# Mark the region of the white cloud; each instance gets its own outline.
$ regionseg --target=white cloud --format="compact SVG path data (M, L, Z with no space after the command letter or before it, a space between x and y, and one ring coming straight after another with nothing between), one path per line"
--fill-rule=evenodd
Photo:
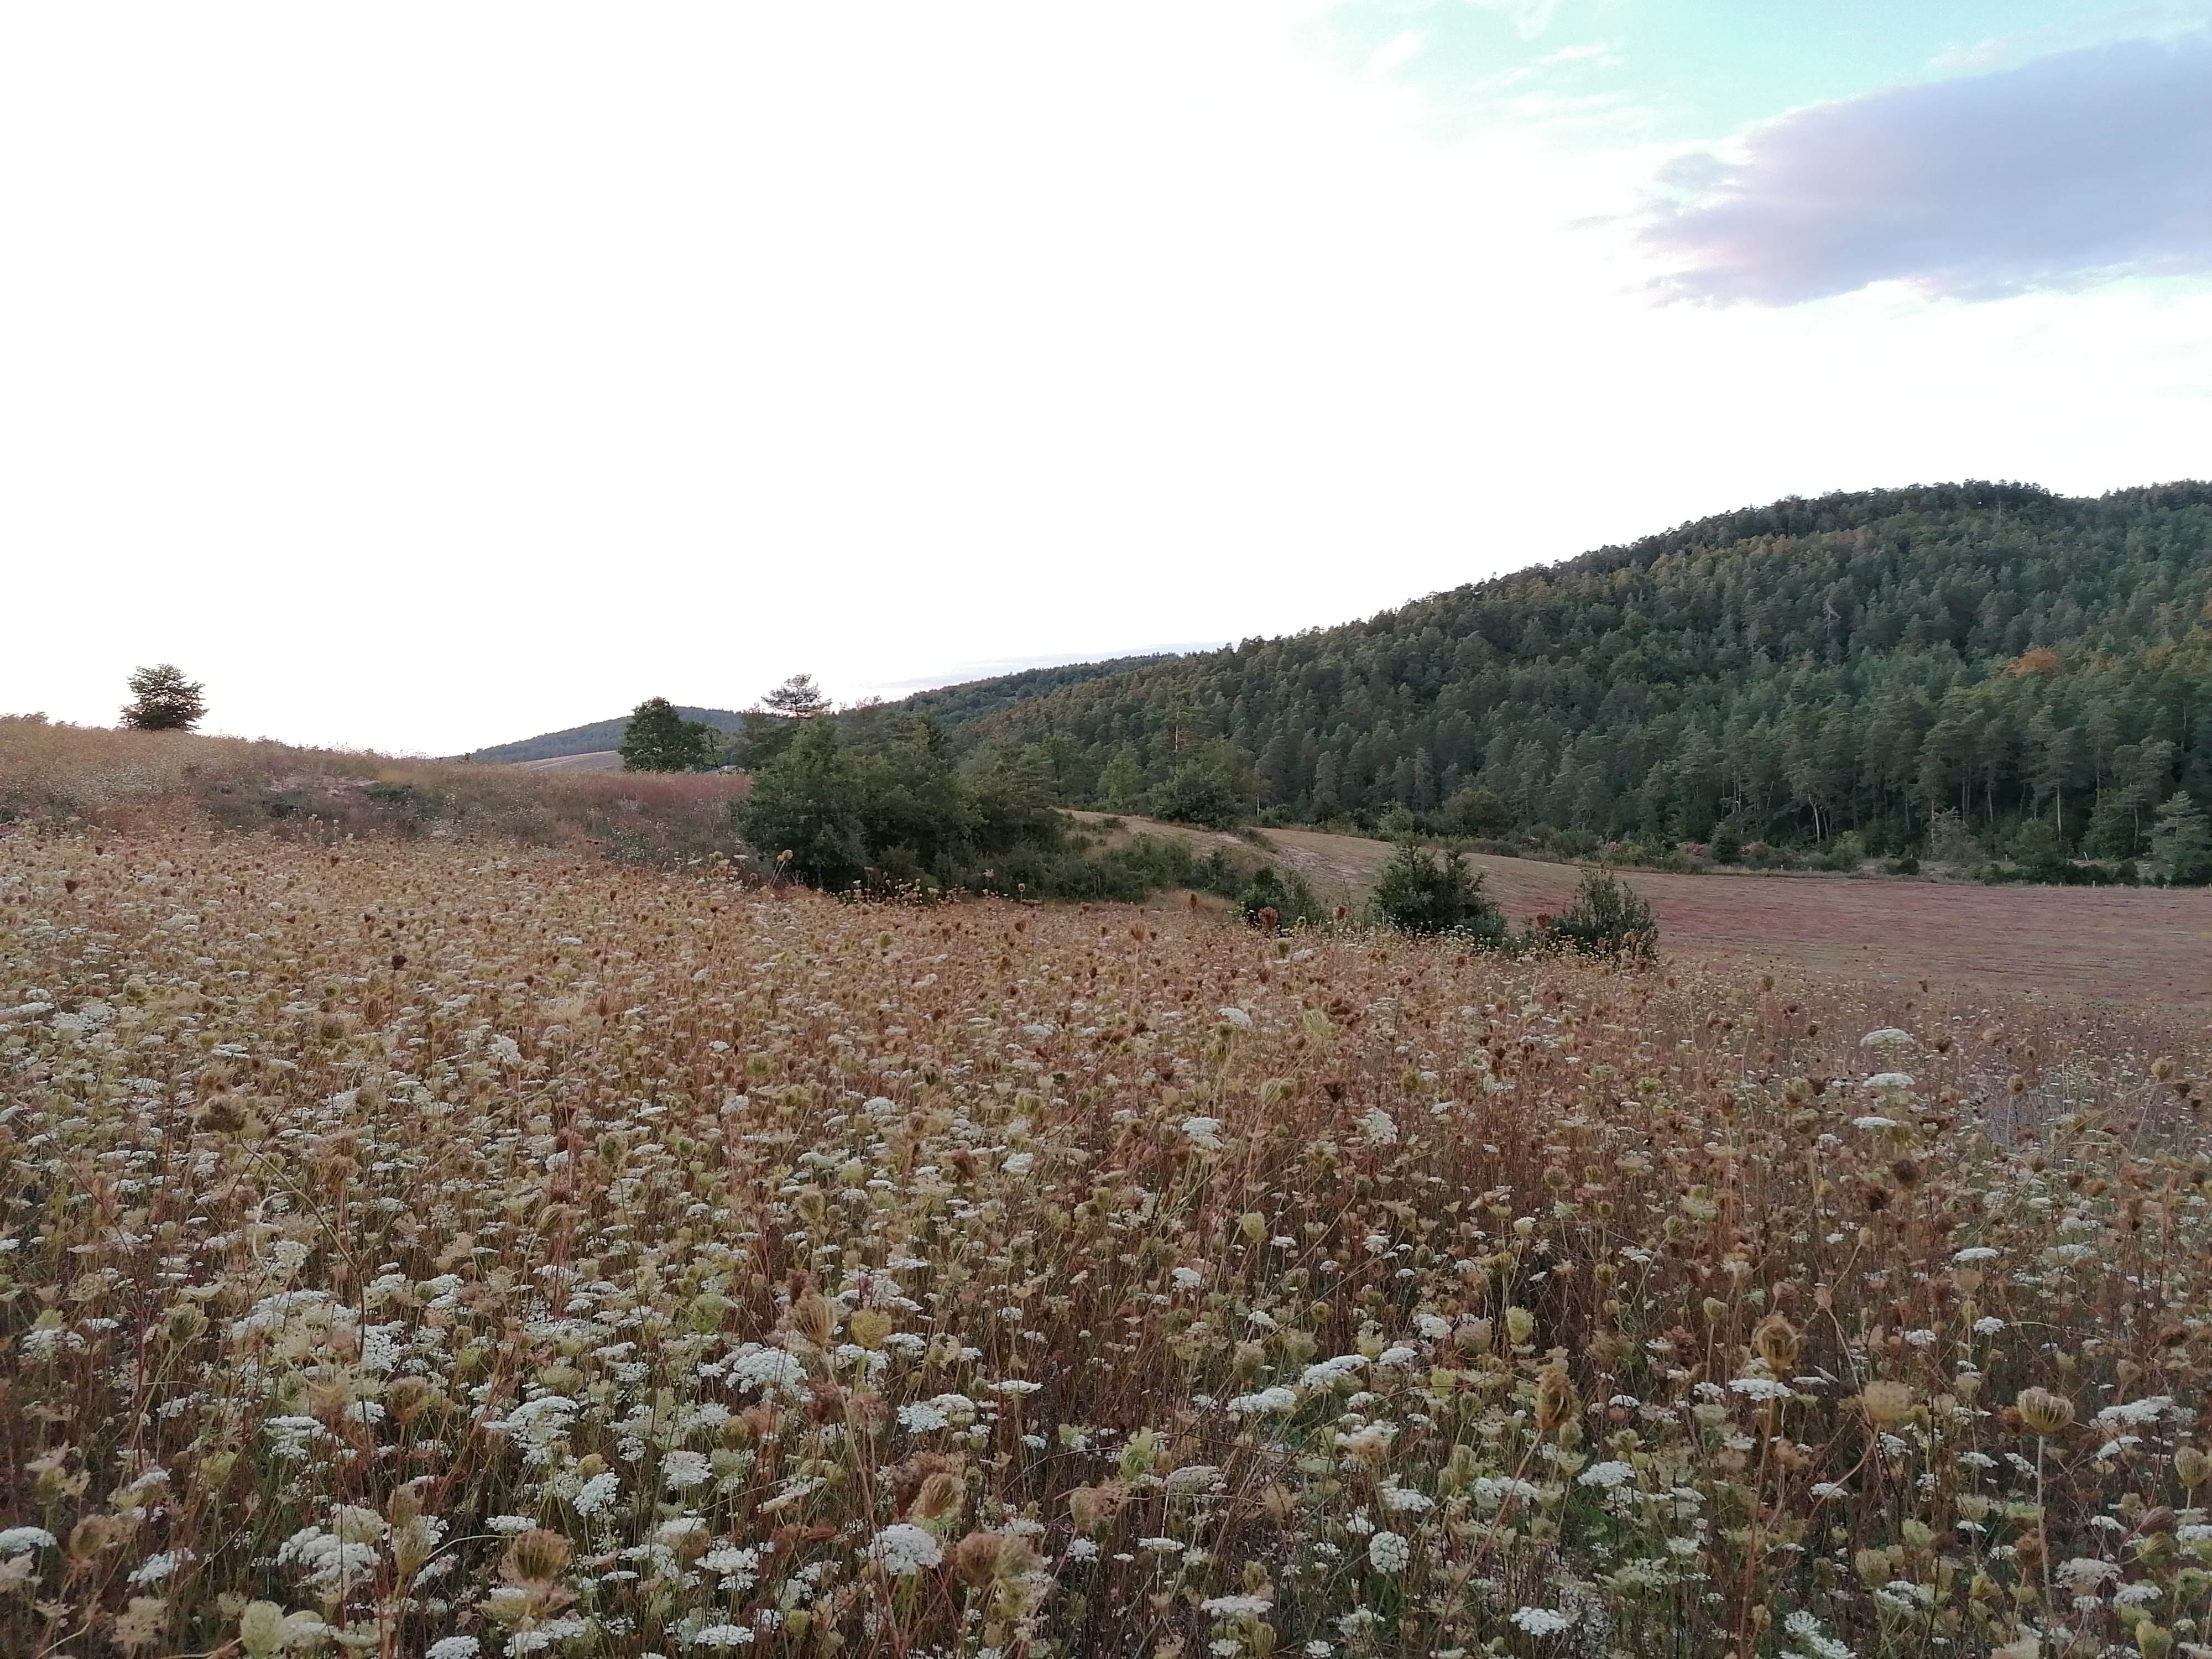
M2051 55L1990 74L1892 89L1802 110L1753 132L1727 160L1707 154L1687 156L1668 182L1688 186L1696 199L1657 218L1645 235L1649 246L1680 261L1674 284L1694 298L1787 304L1895 280L1930 292L1986 297L2129 273L2212 275L2212 34L2199 33L2168 44L2139 40Z

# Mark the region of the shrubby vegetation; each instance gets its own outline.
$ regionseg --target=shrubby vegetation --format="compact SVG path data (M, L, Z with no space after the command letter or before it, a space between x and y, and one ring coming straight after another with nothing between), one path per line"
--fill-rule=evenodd
M1978 863L2044 858L2147 860L2175 881L2200 866L2152 851L2164 805L2185 793L2202 809L2212 793L2212 484L2179 484L2072 500L2025 485L1974 483L1783 501L1431 598L1370 620L1109 675L1007 706L955 733L960 746L1031 754L1066 803L1160 811L1206 797L1185 775L1191 765L1250 767L1254 779L1210 798L1256 802L1270 819L1537 842L1572 856L1628 844L1662 861L1680 844L1735 846L1747 862L1838 862L1846 836L1858 858L1921 854L1938 811L1954 811Z
M625 727L618 749L625 770L667 773L705 771L720 763L720 734L707 722L685 719L665 698L654 696L638 705Z
M1231 899L1253 915L1273 908L1281 926L1319 918L1319 908L1301 877L1218 848L1201 857L1180 840L1150 836L1102 848L1075 830L1054 801L1053 781L1032 757L1000 752L966 769L957 763L942 731L926 716L902 713L846 723L817 712L782 715L756 751L771 755L732 812L759 864L811 885L833 890L922 895L988 891L1040 899L1135 901L1164 887L1185 887Z
M1649 905L1629 884L1608 869L1585 868L1573 905L1558 915L1540 917L1525 930L1512 930L1503 911L1484 890L1483 873L1468 866L1464 853L1456 848L1435 848L1402 841L1379 872L1368 902L1371 919L1382 927L1419 936L1456 938L1486 951L1522 951L1563 949L1622 960L1650 961L1657 956L1658 928Z

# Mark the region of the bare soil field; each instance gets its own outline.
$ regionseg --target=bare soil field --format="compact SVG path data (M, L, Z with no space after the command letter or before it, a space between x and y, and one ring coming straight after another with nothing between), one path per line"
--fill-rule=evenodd
M2008 993L2075 1003L2152 1004L2212 1014L2212 891L2196 890L1992 887L1936 880L1742 872L1692 875L1631 872L1626 878L1652 903L1669 955L1849 972L1854 978L1905 986L1925 979L1956 994ZM1271 830L1267 838L1326 900L1358 905L1391 848L1385 842L1296 830ZM1570 901L1580 875L1574 865L1475 855L1492 893L1516 921L1559 909ZM1235 843L1237 838L1131 818L1130 828Z

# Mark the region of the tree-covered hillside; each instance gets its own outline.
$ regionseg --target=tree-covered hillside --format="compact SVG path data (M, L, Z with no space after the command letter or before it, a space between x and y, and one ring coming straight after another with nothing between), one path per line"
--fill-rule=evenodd
M1026 752L1072 801L1136 806L1203 769L1291 819L1412 812L1436 825L1652 842L1728 837L1806 846L1853 834L1872 853L1916 846L1943 808L1993 846L2020 839L2121 858L2145 852L2159 808L2181 789L2212 801L2212 484L2184 483L2078 500L2019 484L1974 483L1796 500L1701 520L1639 542L1438 594L1366 621L1143 667L1016 703L960 732L963 744Z

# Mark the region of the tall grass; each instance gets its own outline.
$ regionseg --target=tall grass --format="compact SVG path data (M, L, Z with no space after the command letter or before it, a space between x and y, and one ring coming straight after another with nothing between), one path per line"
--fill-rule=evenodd
M759 1655L1960 1655L2203 1651L2212 1556L2201 1413L2212 1337L2199 1066L2148 1024L1735 975L1485 956L1392 938L1258 935L1187 915L980 904L909 912L453 840L285 841L161 823L0 841L0 1651L13 1654Z
M291 838L331 842L371 835L508 841L599 850L622 861L668 863L740 854L726 808L747 781L720 775L533 772L507 767L391 757L365 752L303 749L270 741L70 726L26 717L0 717L0 822L73 823L106 829L213 822L231 829L266 830Z

